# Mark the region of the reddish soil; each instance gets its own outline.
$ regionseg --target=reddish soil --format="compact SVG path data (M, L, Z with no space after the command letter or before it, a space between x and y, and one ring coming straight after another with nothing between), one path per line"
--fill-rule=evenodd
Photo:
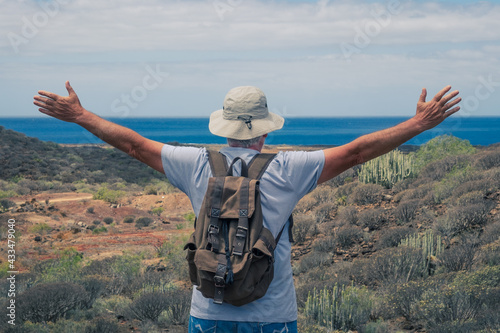
M83 254L85 259L92 260L122 254L126 252L139 253L145 251L155 251L155 246L159 246L164 242L177 236L188 235L192 230L192 226L184 216L192 211L189 200L184 194L177 192L172 194L162 195L143 195L124 198L120 204L115 205L99 200L93 200L91 194L73 193L44 193L37 195L12 198L19 206L27 202L30 206L36 208L31 211L4 213L2 219L11 218L16 219L16 230L21 236L16 244L18 257L18 263L20 270L28 270L35 263L39 261L57 257L61 250L72 247ZM149 226L140 229L136 227L135 223L123 223L124 218L132 214L136 219L140 217L150 217L153 221ZM161 207L165 210L158 216L151 213L152 208ZM90 229L94 227L99 228L104 227L108 230L97 234ZM113 223L108 225L103 220L107 217L113 218ZM39 225L47 224L51 229L40 230Z

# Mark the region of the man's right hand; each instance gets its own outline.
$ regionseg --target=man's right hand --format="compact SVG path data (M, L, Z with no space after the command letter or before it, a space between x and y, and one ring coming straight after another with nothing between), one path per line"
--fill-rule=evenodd
M43 113L55 118L68 122L77 122L78 118L87 111L82 107L78 97L68 81L66 81L65 85L69 95L68 97L62 96L42 90L38 91L39 95L34 97L34 104L40 107L38 110Z

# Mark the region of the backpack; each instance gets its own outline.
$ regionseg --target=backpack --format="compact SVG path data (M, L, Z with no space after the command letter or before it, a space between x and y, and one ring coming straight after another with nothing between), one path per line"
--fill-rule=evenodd
M257 154L248 165L239 157L235 158L228 169L225 156L219 153L209 151L209 161L213 176L209 180L208 187L198 217L195 221L195 230L184 248L187 252L190 279L204 297L211 298L215 304L227 303L238 306L249 303L264 296L273 278L274 272L274 250L284 229L282 229L276 239L268 229L263 226L263 219L260 199L259 184L260 179L275 155L271 154ZM239 160L241 164L241 176L233 176L233 166Z

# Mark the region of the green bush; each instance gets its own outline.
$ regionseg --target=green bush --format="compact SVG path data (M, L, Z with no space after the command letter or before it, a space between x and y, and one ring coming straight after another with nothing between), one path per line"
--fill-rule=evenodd
M135 222L135 224L137 228L148 227L153 221L154 220L148 217L139 217Z
M106 187L107 186L102 186L93 196L94 201L95 200L102 200L111 203L118 203L119 199L123 197L125 194L125 192L118 190L111 190Z
M415 154L415 166L417 174L418 172L431 162L442 159L443 157L461 155L468 155L473 154L477 151L467 140L463 140L449 135L443 135L432 139L420 147Z
M92 230L93 235L94 234L98 234L107 232L109 230L104 226L100 226L102 227L97 227Z
M63 282L71 282L78 281L80 276L80 270L83 263L82 259L84 255L73 248L68 248L59 253L58 258L46 260L38 263L32 268L31 272L36 274L38 282L54 282L58 281Z
M107 224L108 225L112 224L114 221L115 220L111 217L105 217L103 220L103 222Z
M131 215L129 215L125 217L123 221L123 223L133 223L135 219L135 216Z
M163 213L164 209L163 207L156 207L151 210L151 214L159 216Z

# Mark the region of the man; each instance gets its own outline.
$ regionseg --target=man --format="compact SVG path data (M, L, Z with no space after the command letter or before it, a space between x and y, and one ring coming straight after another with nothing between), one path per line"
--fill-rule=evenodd
M275 272L273 281L264 297L238 308L228 304L216 305L211 299L205 298L197 290L193 291L189 332L296 332L297 309L290 260L291 245L288 238L287 219L297 202L317 185L330 179L351 167L386 153L426 130L434 127L459 110L458 91L448 93L452 87L446 86L431 100L426 102L427 91L423 89L418 102L415 116L396 126L363 136L346 145L313 152L279 152L261 178L261 194L264 225L276 236L284 226L284 231L275 251ZM106 142L165 174L172 184L187 194L195 212L199 212L211 173L206 149L200 148L171 146L150 140L129 129L103 119L84 109L70 84L65 82L69 96L63 97L49 92L39 91L40 96L35 96L34 104L40 107L38 111L53 117L78 124ZM256 87L235 87L226 96L223 109L213 112L210 118L209 130L214 134L228 139L228 146L220 150L230 161L239 156L247 162L261 151L268 133L282 128L285 119L268 111L266 98L263 92Z

